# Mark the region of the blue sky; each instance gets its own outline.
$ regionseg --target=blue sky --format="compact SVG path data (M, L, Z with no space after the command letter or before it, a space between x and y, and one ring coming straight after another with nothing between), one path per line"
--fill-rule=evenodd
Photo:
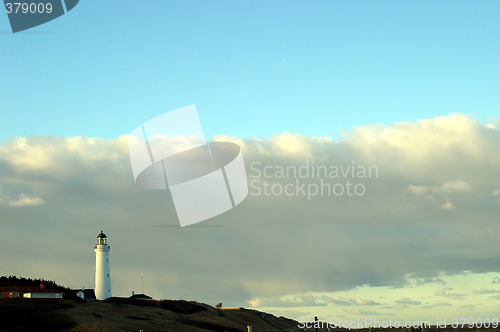
M6 13L0 16L0 92L1 140L16 136L38 135L115 137L128 133L140 123L166 111L196 103L206 136L222 134L243 137L263 137L287 131L312 136L336 136L339 130L374 123L388 124L403 120L409 121L457 112L471 114L481 122L498 114L500 85L499 3L495 1L468 2L464 1L319 1L315 2L283 1L270 2L258 1L145 1L140 3L117 1L82 1L74 10L60 18L29 31L11 34Z

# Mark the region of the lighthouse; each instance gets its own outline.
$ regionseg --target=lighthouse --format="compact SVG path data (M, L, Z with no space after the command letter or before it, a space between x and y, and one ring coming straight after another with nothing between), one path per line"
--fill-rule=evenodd
M109 255L110 247L107 243L107 237L102 231L97 237L97 242L94 247L94 249L96 256L95 279L95 295L98 300L104 300L112 296L111 293L111 283L110 274Z

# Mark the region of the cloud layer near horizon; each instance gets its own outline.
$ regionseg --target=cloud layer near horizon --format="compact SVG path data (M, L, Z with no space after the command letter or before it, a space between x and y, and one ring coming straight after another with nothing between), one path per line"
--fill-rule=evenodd
M13 138L0 146L0 222L2 229L1 251L3 266L0 273L49 278L75 288L93 286L93 242L101 228L107 233L112 247L111 263L114 294L124 296L140 288L140 275L145 274L145 291L156 297L195 299L212 303L222 300L237 305L259 297L269 297L313 291L333 291L349 289L360 285L383 286L400 286L406 284L408 275L423 278L437 277L440 272L459 273L465 270L480 272L500 271L499 254L500 166L500 129L494 124L484 125L463 113L385 126L366 126L343 132L338 140L322 137L307 137L290 133L277 134L267 139L242 139L234 137L213 137L217 141L232 141L241 145L250 181L255 181L246 200L233 210L193 227L180 229L169 192L144 190L134 185L129 162L126 135L117 139L42 137ZM301 195L256 195L257 188L264 189L263 180L279 189L288 184L294 191L297 179L257 176L267 165L270 172L289 166L299 167L310 164L340 167L375 165L378 170L378 177L366 178L352 177L322 180L330 184L360 183L366 189L364 195L328 195L308 197ZM299 183L321 185L321 178L301 178ZM402 297L402 303L412 301Z

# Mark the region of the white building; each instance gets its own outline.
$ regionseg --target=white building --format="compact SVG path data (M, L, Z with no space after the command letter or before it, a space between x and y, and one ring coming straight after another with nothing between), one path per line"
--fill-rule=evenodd
M94 247L94 250L96 254L95 282L95 295L98 300L104 300L112 296L111 293L111 283L110 274L109 255L110 247L107 243L107 237L102 231L97 237L97 242Z
M59 299L63 298L63 292L55 290L45 288L44 284L40 284L40 287L22 286L0 287L0 298L21 298L19 297L28 298L55 298Z
M46 289L33 289L28 292L24 293L23 292L23 297L26 298L35 298L39 299L44 298L59 298L59 299L63 298L63 293L58 291Z

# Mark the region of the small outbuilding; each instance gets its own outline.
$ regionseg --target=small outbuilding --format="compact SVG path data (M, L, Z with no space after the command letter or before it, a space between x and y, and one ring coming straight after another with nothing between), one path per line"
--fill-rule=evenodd
M80 289L72 290L76 296L82 299L87 300L95 300L96 298L94 289L87 289L84 288Z
M131 299L139 299L150 300L153 298L144 294L134 294L134 292L132 292L132 295L128 298Z

